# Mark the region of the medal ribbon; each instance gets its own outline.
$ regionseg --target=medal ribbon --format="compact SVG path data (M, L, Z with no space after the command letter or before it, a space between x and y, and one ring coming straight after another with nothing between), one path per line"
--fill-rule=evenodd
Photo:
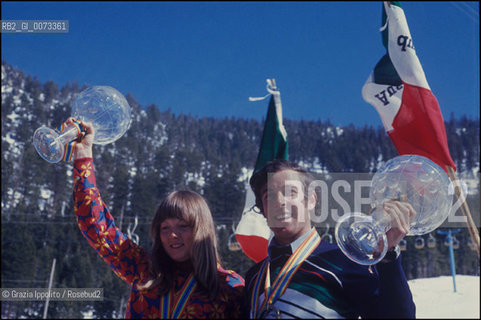
M160 303L160 313L162 319L177 319L182 313L192 293L195 289L197 285L196 281L194 277L193 273L191 273L180 291L178 300L176 301L173 309L171 309L173 290L170 290L168 294L162 296Z
M251 318L256 318L258 313L266 304L271 305L281 296L282 296L287 288L289 283L294 275L301 265L315 249L320 242L322 240L314 228L308 236L292 254L282 268L274 281L272 288L270 285L270 272L268 259L266 259L262 265L255 283L253 295L251 298ZM265 298L261 306L258 306L258 302L260 283L265 273L265 290L264 292Z
M71 161L72 156L73 154L73 150L77 141L73 140L66 144L64 150L65 148L64 154L62 158L62 161ZM79 138L83 137L85 135L85 131L80 122L81 121L75 120L77 119L72 119L72 125L77 129ZM58 134L62 134L65 130L66 127L62 124L55 129L55 130Z
M250 304L251 304L250 313L250 317L251 319L255 319L257 318L258 308L259 310L258 305L259 293L261 285L261 281L265 273L266 267L267 269L269 268L268 257L261 266L255 283L253 292L251 298Z

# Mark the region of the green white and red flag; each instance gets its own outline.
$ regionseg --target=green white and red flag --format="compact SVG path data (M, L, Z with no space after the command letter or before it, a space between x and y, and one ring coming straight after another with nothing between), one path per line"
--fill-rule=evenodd
M387 52L376 65L362 89L363 99L374 106L379 113L385 129L400 155L407 154L421 155L430 159L447 171L446 166L451 166L455 171L456 167L449 152L443 117L437 100L433 94L427 82L426 77L416 53L403 9L398 1L383 2L382 33L382 39Z
M283 125L282 108L280 97L280 93L276 88L274 80L268 79L267 89L269 94L262 98L250 98L251 101L262 100L270 95L270 99L261 142L253 173L257 172L269 162L275 159L281 159L288 160L288 148L287 133ZM243 213L235 232L237 241L240 245L244 253L251 259L256 262L263 260L267 255L268 240L272 237L272 233L263 214L255 211L255 197L248 183L246 185L246 200Z

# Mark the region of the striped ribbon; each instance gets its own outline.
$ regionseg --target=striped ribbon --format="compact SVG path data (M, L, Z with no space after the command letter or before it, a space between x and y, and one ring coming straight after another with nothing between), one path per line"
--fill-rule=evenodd
M195 289L197 285L196 281L192 272L180 291L178 300L176 301L173 309L171 309L173 293L173 290L170 290L168 294L162 296L160 303L160 313L162 319L177 319L182 313L188 301L190 296Z
M263 276L265 273L265 269L270 267L269 266L268 259L265 259L263 265L262 263L261 268L259 271L256 281L254 285L254 289L251 297L250 306L250 318L252 319L256 319L258 311L258 304L259 294L261 286L261 280Z
M272 305L279 297L283 295L294 275L303 262L306 260L319 244L321 239L316 230L313 228L308 236L294 252L289 258L280 271L273 283L273 286L270 285L270 280L269 259L266 258L258 274L251 299L251 318L253 319L257 318L259 311L263 309L267 304ZM260 286L265 274L265 290L264 292L265 298L261 305L258 304Z
M73 140L67 143L66 144L64 150L64 154L62 158L62 161L71 161L72 156L75 145L77 142ZM72 125L77 129L79 138L83 137L85 134L85 130L82 126L79 120L73 119L72 120ZM59 134L61 134L65 131L66 127L65 127L63 123L54 130Z

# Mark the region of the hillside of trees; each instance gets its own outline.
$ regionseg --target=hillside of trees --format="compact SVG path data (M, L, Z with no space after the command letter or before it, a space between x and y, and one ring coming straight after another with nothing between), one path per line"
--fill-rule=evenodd
M95 318L115 318L123 316L130 288L115 275L88 244L78 229L73 211L73 196L72 163L49 164L38 156L32 143L33 132L43 124L53 129L70 116L70 107L76 95L86 87L75 83L68 83L62 87L51 81L43 83L2 61L2 111L1 244L1 288L46 288L53 260L56 260L53 288L104 288L104 300L100 302L82 302L50 301L48 318L79 318L89 310ZM253 169L263 129L263 119L225 118L202 118L173 112L155 105L141 106L131 94L126 94L133 116L132 125L122 138L111 144L94 147L95 174L102 197L123 232L139 236L140 245L150 250L149 228L151 220L162 197L174 189L187 188L201 193L209 203L217 226L220 250L225 267L244 275L252 263L241 251L230 251L227 245L244 209L246 181L246 172ZM289 160L303 164L307 169L320 172L375 172L379 165L398 154L381 125L377 127L336 126L328 120L284 120L289 140ZM450 114L445 123L450 151L461 178L471 181L468 203L479 224L479 189L480 131L479 120ZM445 237L432 232L437 244L435 248L414 249L415 237L407 237L407 250L403 252L403 266L408 279L450 275L448 249L443 243ZM460 243L459 249L455 250L456 271L461 274L479 274L479 259L468 244L469 235L465 227L456 236ZM43 312L44 302L2 302L2 318L39 318ZM333 225L328 231L323 224L317 226L321 234L328 232L333 236Z

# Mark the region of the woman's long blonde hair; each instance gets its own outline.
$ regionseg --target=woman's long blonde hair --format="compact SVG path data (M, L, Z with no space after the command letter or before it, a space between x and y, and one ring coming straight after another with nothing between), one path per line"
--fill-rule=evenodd
M205 200L202 196L195 192L187 190L181 190L170 193L160 204L151 225L150 232L150 236L153 242L149 267L152 279L143 285L137 286L141 290L148 290L158 286L160 294L164 295L171 289L176 268L176 263L165 251L161 242L160 235L160 227L162 222L169 218L176 218L184 221L193 229L193 241L190 255L196 281L211 299L217 294L219 286L219 279L217 271L217 263L220 262L216 240L214 223L211 212Z

